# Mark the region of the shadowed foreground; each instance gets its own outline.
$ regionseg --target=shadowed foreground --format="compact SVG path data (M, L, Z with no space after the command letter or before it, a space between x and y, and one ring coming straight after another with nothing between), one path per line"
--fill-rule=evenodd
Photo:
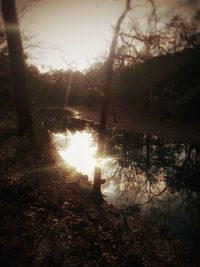
M162 234L158 226L142 219L138 213L130 210L123 211L105 203L100 206L95 205L91 193L91 187L85 176L77 175L73 180L69 172L65 172L55 165L50 155L50 149L43 147L44 152L39 158L37 152L33 153L33 145L24 139L18 140L13 136L9 138L8 134L0 153L2 161L1 170L2 175L0 186L1 203L0 240L0 262L1 266L91 266L199 266L188 250L180 242L173 240L168 236Z

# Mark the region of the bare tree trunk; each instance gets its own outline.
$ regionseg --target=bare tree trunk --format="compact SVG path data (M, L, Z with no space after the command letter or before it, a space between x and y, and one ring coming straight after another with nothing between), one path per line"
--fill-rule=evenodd
M97 155L97 159L101 159L103 155L106 133L106 127L108 114L111 95L111 87L112 81L113 67L115 52L115 51L117 44L117 40L122 22L130 8L130 4L131 0L126 0L126 7L124 11L120 17L118 19L115 28L114 34L111 45L108 58L107 60L105 74L104 91L104 95L102 105L100 120L99 133L98 146ZM101 191L101 182L102 184L101 175L101 166L96 166L95 169L94 180L93 191L95 195L95 196L99 201L103 201L103 197Z
M5 26L5 32L7 40L11 70L13 87L15 100L18 124L18 132L19 136L23 136L28 133L28 134L33 135L33 126L32 121L28 99L28 95L26 81L26 74L23 51L22 43L17 15L16 8L14 0L2 0L2 8L3 18Z

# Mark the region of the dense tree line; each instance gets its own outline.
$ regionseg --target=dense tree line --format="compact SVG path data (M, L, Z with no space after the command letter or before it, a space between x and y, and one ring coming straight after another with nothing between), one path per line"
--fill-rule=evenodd
M135 66L126 67L119 71L117 73L114 86L115 90L114 96L115 100L119 102L119 100L125 104L133 105L140 111L145 112L145 110L152 115L159 115L163 117L176 117L180 119L199 119L200 111L198 103L200 99L200 83L199 74L200 52L200 47L192 49L186 49L175 54L165 55L149 59L142 63L138 64Z
M176 117L180 119L191 119L198 120L200 113L199 107L200 93L199 65L200 59L200 47L193 49L187 49L174 55L167 55L153 58L146 61L135 66L128 66L114 72L113 76L112 93L113 96L112 103L119 105L127 105L134 106L138 112L149 113L153 116L172 117ZM32 103L39 107L48 106L85 105L95 107L99 105L102 95L102 88L100 85L102 81L102 75L104 68L103 63L101 66L88 71L85 75L94 85L89 84L78 71L74 72L70 70L66 71L56 71L49 73L41 73L33 66L27 66L28 89L31 95ZM1 59L0 71L1 79L0 99L2 107L5 104L13 107L13 99L10 84L10 76L7 55L7 51L2 51L0 55Z

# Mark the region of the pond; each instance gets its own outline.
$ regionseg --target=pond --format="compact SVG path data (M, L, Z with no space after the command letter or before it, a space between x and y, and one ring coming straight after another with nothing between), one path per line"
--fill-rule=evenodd
M143 215L149 217L157 223L162 231L167 231L189 244L195 250L200 241L200 228L199 224L200 218L200 145L180 142L173 143L155 136L144 133L137 134L120 129L114 128L107 131L107 140L105 150L105 155L99 164L102 166L102 178L106 179L106 183L102 186L102 192L106 197L106 201L115 205L123 207L128 206L136 211L140 211ZM65 162L73 167L79 172L88 176L92 183L96 161L95 156L97 148L97 126L91 122L87 122L76 115L68 114L64 116L54 116L51 112L44 115L43 120L46 126L52 132L52 140L58 152Z

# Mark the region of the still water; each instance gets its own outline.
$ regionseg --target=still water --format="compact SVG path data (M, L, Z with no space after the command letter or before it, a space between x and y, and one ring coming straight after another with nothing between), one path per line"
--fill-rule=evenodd
M199 149L198 145L183 143L170 143L160 139L155 135L151 136L146 134L137 134L115 129L109 132L106 148L105 156L101 161L103 172L103 178L107 181L103 189L107 193L107 197L112 198L116 198L122 203L124 197L124 202L131 204L131 202L143 205L157 198L163 198L172 192L175 194L181 191L194 192L198 193L200 189L198 177L200 160ZM87 130L69 132L69 130L61 133L52 133L52 139L55 146L60 155L66 163L73 167L79 172L88 176L92 182L95 164L97 164L95 157L97 149L97 144L96 140L97 134L93 129L87 127Z
M130 206L139 208L142 214L151 218L163 229L167 230L196 249L200 241L200 152L200 145L180 142L176 143L169 142L154 135L150 135L145 133L137 134L119 129L112 129L108 131L105 152L105 157L101 159L101 163L103 170L103 178L107 180L102 189L107 201L119 206ZM66 163L73 167L80 173L88 175L90 182L93 178L94 167L96 163L95 156L97 148L97 133L95 125L74 117L63 127L51 128L48 124L53 125L46 119L47 125L52 133L52 140L56 148L60 155Z

